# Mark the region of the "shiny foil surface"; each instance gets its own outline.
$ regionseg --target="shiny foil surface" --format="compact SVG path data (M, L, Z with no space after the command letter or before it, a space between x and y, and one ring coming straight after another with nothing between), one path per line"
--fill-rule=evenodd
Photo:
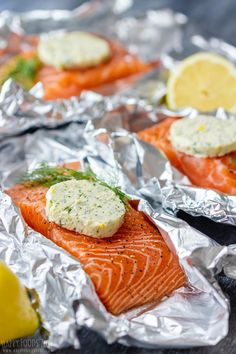
M152 192L144 192L145 197L151 197L155 203L160 202L163 208L171 214L176 214L178 210L182 210L194 216L204 216L216 222L231 224L236 226L236 196L232 196L209 189L192 186L188 178L174 168L159 150L147 144L139 142L144 145L143 154L140 166L140 170L144 170L149 179L147 183L155 185L156 193ZM145 98L140 99L128 97L126 103L123 101L119 109L115 109L106 113L101 119L94 120L93 123L96 127L105 127L110 131L124 131L137 132L160 122L168 117L182 118L183 117L191 117L193 120L199 113L194 109L188 108L180 110L177 112L171 111L164 106L153 107ZM222 119L226 121L234 117L222 109L219 109L213 113L209 114L215 116L211 119ZM146 170L146 161L151 155L152 163L148 165L148 170Z
M222 247L175 216L166 214L156 201L156 197L161 192L157 180L152 179L153 162L156 157L156 150L138 141L134 135L124 131L109 133L103 128L95 129L90 122L85 129L74 123L63 130L39 130L33 134L6 139L0 143L0 165L2 189L0 207L0 256L11 268L29 289L36 289L40 302L39 310L42 317L43 326L49 333L47 345L52 350L70 345L79 346L79 327L86 326L100 333L108 343L118 342L127 345L132 345L150 348L167 347L184 347L214 345L227 335L230 306L214 276L222 270L230 277L236 278L236 245ZM25 225L10 198L4 193L5 189L16 183L24 171L35 167L42 161L59 164L65 161L79 160L83 168L89 165L100 178L111 184L119 186L134 199L139 199L139 210L143 211L158 228L172 251L177 253L188 280L185 286L176 291L157 305L147 305L117 316L109 314L100 301L89 278L83 270L79 262L43 236L31 230ZM159 177L163 176L163 166L167 161L159 160Z
M187 20L183 14L175 13L169 9L157 10L144 10L137 13L133 0L112 1L106 0L90 0L72 11L60 10L38 10L22 13L16 13L9 11L1 12L0 29L0 50L9 49L0 59L0 64L23 50L29 50L31 44L28 36L37 35L46 32L58 30L62 31L81 30L93 32L122 43L130 52L136 54L145 61L158 61L162 54L172 50L176 51L180 49L182 44L182 29ZM24 92L20 86L10 80L4 83L0 95L0 139L25 132L31 128L46 126L50 128L62 125L73 121L82 122L96 117L96 113L88 118L87 109L97 100L95 97L87 99L87 93L82 94L80 98L76 97L67 100L45 101L42 98L44 94L42 85L38 84L31 89L29 93ZM106 95L126 91L126 88L132 86L137 79L128 77L100 87L99 91ZM95 110L101 117L103 109L96 105ZM11 47L12 36L14 36L14 48Z

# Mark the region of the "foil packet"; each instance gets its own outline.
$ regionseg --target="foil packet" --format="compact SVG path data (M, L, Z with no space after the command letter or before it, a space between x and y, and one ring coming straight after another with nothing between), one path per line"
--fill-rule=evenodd
M53 128L62 126L72 122L77 122L82 124L88 122L93 116L93 119L100 118L108 111L116 108L122 102L117 98L115 97L110 101L100 95L93 92L83 92L78 99L78 97L73 97L69 99L62 99L51 102L40 99L42 88L40 84L33 88L33 92L37 95L36 96L30 92L25 92L20 85L11 79L9 79L3 84L0 94L0 140L10 136L18 135L30 130L34 130L41 127Z
M146 172L143 174L148 176L143 180L147 180L150 188L151 184L155 187L155 192L147 193L143 195L155 200L155 204L159 203L169 213L173 215L182 210L194 216L203 216L217 222L236 225L236 197L212 190L193 186L187 177L175 169L159 150L147 144L141 143L145 144L140 157L140 173ZM160 122L169 117L179 118L188 117L195 118L199 113L197 110L190 108L183 109L178 111L172 111L164 106L153 107L144 97L140 98L126 96L126 103L123 96L123 102L102 116L104 117L92 121L93 126L97 128L105 127L109 132L118 131L128 131L136 133L142 130ZM208 115L213 115L212 119L222 119L226 121L229 119L235 119L234 115L225 112L222 108ZM148 169L146 169L146 154L152 157L152 165L148 164ZM125 173L129 174L128 169ZM127 155L129 156L128 148Z
M43 325L49 334L47 345L49 349L54 350L68 345L79 346L77 331L82 325L99 332L108 343L118 342L122 344L150 348L169 347L182 348L196 346L214 345L228 334L229 304L214 277L223 269L228 277L236 278L236 245L223 247L190 226L185 222L164 212L151 196L159 194L159 188L149 180L149 174L153 166L153 150L136 139L135 135L122 131L109 134L105 129L94 129L90 123L85 130L76 124L72 124L64 130L46 131L40 130L33 134L8 139L0 143L1 178L2 190L0 194L0 258L5 261L29 289L35 289L38 294ZM172 251L177 253L188 280L187 284L157 305L141 307L118 316L109 314L100 301L89 278L83 270L79 262L49 240L38 233L26 227L10 198L4 193L5 189L13 185L24 171L35 167L43 161L59 164L65 161L79 160L83 168L89 165L96 174L110 184L119 185L130 197L139 201L139 210L143 211L159 230ZM142 162L145 154L145 163Z
M149 177L154 177L152 183L157 184L159 189L158 193L155 198L169 214L176 214L180 209L194 216L204 216L216 222L231 224L236 226L236 196L229 195L209 189L201 188L193 186L187 177L175 170L159 151L154 149L153 152L153 166L151 171ZM166 78L162 75L165 71L173 68L177 63L176 54L172 53L172 58L169 54L162 57L162 67L149 73L138 81L135 86L131 88L127 91L127 97L133 97L133 105L129 99L129 108L120 107L120 113L116 110L107 114L100 120L93 122L96 127L105 127L111 131L118 131L125 129L135 133L156 124L169 117L178 118L190 117L193 119L201 113L195 109L188 107L177 110L171 110L163 103L166 93ZM236 48L229 44L216 38L207 39L196 35L191 38L192 47L189 54L201 50L213 52L221 55L227 58L233 62L236 60ZM236 119L234 114L226 112L222 107L212 112L203 114L224 120ZM142 161L145 163L145 156ZM141 106L138 104L142 102Z
M171 50L177 50L181 48L182 38L182 28L187 20L185 16L174 12L169 9L155 10L155 3L152 10L140 4L138 13L132 0L126 1L109 1L96 0L90 1L71 11L59 10L37 10L24 13L17 13L6 11L1 12L0 29L0 51L7 53L0 56L0 64L22 50L28 50L35 45L34 35L55 30L88 30L118 41L124 44L124 46L144 60L156 62L162 54ZM38 84L28 92L24 92L20 86L10 80L5 83L1 89L0 98L0 139L5 137L24 133L30 129L45 126L51 128L75 121L83 123L86 119L86 106L93 103L93 99L89 98L84 101L84 94L79 97L73 97L67 100L47 101L42 100L44 94L42 85ZM109 95L126 92L128 88L134 86L140 75L118 80L110 84L104 85L96 89L103 95ZM90 114L90 119L95 117Z
M14 81L10 79L3 84L0 94L0 141L8 137L22 134L28 131L32 131L41 128L51 128L62 127L72 122L76 122L84 126L91 120L96 120L100 121L105 118L106 119L117 114L118 123L120 113L124 118L130 113L134 118L139 116L143 111L147 112L151 117L152 111L152 107L147 104L145 100L133 98L128 95L116 95L109 97L105 97L95 92L89 91L83 91L79 97L73 97L69 99L61 99L53 102L45 101L40 98L42 86L39 84L30 92L26 92ZM136 122L133 120L132 129L135 129ZM153 122L157 121L153 113ZM140 130L142 127L136 127Z

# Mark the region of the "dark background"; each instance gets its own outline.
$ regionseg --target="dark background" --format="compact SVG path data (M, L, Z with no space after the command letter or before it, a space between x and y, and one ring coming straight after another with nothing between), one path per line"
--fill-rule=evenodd
M150 3L150 8L164 8L169 7L176 11L180 11L188 16L189 20L187 25L185 34L187 37L193 34L200 34L206 37L214 36L225 40L236 46L236 0L230 0L145 0L134 0L136 6L140 8L147 7ZM138 348L128 348L118 344L108 345L96 334L84 329L79 332L79 336L81 344L81 350L77 351L70 349L59 351L56 353L100 354L105 354L109 353L116 354L182 354L218 354L222 353L227 354L236 354L236 281L228 279L220 274L219 281L223 289L229 296L231 303L231 307L230 328L229 335L217 345L213 347L195 348L187 350L149 350ZM39 8L42 9L52 9L56 8L65 9L73 9L84 1L77 0L0 0L0 11L4 10L25 11ZM220 225L203 218L192 217L180 212L180 216L192 225L213 238L221 244L225 244L236 243L236 228L232 226ZM42 347L29 350L20 345L16 348L18 353L47 353ZM9 348L8 353L14 350ZM3 353L0 347L0 354Z

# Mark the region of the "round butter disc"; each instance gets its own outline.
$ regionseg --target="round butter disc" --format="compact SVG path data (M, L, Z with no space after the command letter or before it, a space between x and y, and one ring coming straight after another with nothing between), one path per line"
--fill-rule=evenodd
M111 52L109 44L106 40L92 34L85 32L81 32L56 32L41 36L38 45L38 56L43 63L60 69L82 68L83 69L95 66L105 61L111 56Z
M198 157L213 157L222 156L236 150L236 119L231 119L225 120L210 116L200 115L194 118L183 118L178 120L171 125L169 138L174 148L181 152Z
M110 237L114 235L123 223L126 210L124 204L120 199L111 189L96 182L85 180L70 180L56 184L50 187L46 195L46 214L49 220L67 229L72 230L85 235L98 238Z

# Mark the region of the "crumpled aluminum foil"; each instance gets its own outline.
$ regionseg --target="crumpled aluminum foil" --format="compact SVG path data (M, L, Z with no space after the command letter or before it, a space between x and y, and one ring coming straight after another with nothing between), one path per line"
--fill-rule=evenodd
M93 92L83 92L80 97L73 97L69 99L62 99L52 102L48 102L36 97L30 93L25 92L17 83L10 79L3 84L0 94L0 140L5 138L8 136L13 136L24 132L30 129L36 129L40 127L45 127L52 128L61 126L74 121L76 122L83 123L87 122L92 117L94 119L102 117L109 109L112 109L121 104L115 96L111 103L100 95ZM33 89L40 96L41 85L39 85Z
M162 347L184 347L214 345L228 333L229 304L216 281L214 275L224 269L228 277L236 278L236 246L222 247L175 216L168 215L150 199L151 204L141 195L156 195L159 189L148 179L153 166L153 150L136 139L135 135L122 131L110 134L104 129L94 130L90 123L84 132L82 127L73 123L63 131L38 131L31 135L27 135L6 140L0 143L1 179L3 191L0 195L0 258L6 262L28 288L33 288L37 291L40 301L40 311L43 321L43 326L49 331L48 346L51 350L70 345L79 346L76 330L81 326L86 326L99 332L108 343L118 342L127 345L155 348ZM4 190L16 182L21 174L28 168L33 168L43 160L59 164L66 160L76 160L80 161L84 168L88 163L97 175L108 182L121 186L132 198L140 199L139 207L159 229L171 249L176 252L188 278L188 284L154 307L144 306L116 317L109 314L99 300L90 280L81 267L78 261L43 236L27 228L21 219L19 213Z
M36 129L40 127L54 128L59 127L72 122L76 122L84 124L91 120L101 119L110 115L117 113L122 112L122 116L132 113L146 111L152 116L152 107L143 100L138 100L127 95L117 95L109 97L105 97L97 93L90 91L85 91L81 93L80 97L73 97L69 99L62 99L55 101L45 101L40 98L41 88L40 84L32 89L36 96L26 92L14 81L10 79L3 84L0 94L0 141L8 137L20 134L30 129ZM153 116L154 121L157 119Z
M182 27L186 21L186 16L173 12L169 9L157 10L148 10L144 7L137 13L132 0L126 1L90 0L72 11L62 10L37 10L24 13L17 13L6 11L1 12L0 27L0 49L8 48L11 43L11 34L14 34L14 48L11 48L12 54L19 52L20 48L29 49L31 43L26 35L38 34L52 30L68 30L81 29L95 32L122 42L130 51L135 53L145 60L156 60L165 52L172 50L177 50L181 47L182 39ZM82 94L80 98L76 97L66 100L60 100L51 102L42 100L43 94L43 87L39 83L28 94L18 85L10 81L3 85L0 95L0 139L25 132L29 129L45 126L49 128L62 125L72 121L83 122L95 117L93 115L87 116L87 106L93 104L94 96ZM110 84L101 86L99 91L109 95L122 91L135 84L137 79L133 77L122 79ZM6 57L0 58L1 62L9 58L8 53Z
M232 196L209 189L199 188L192 185L188 178L171 166L168 161L159 150L145 143L140 165L140 171L144 170L148 177L148 188L154 187L155 191L142 194L152 199L161 204L163 208L171 214L176 214L180 209L194 216L204 216L216 222L231 224L236 226L236 196ZM159 122L168 117L182 118L183 117L192 117L193 120L198 114L197 110L189 108L177 111L171 111L164 106L160 106L156 108L146 102L145 99L129 98L122 108L113 110L104 115L102 119L98 119L92 122L96 128L106 127L110 132L127 130L133 132L137 132ZM235 117L222 109L219 109L210 115L215 115L215 119L222 119L227 120ZM146 170L146 154L149 160L152 155L152 165L149 165L150 170Z
M168 163L164 156L155 149L153 151L153 166L151 171L149 177L154 177L152 183L159 186L159 190L155 198L156 202L162 203L163 208L172 214L176 214L178 210L182 210L194 216L204 216L216 222L231 224L236 226L236 196L232 196L208 189L200 188L192 186L188 178L179 172ZM133 132L137 132L159 122L168 117L180 118L187 117L195 118L200 112L192 108L186 108L174 111L169 109L161 102L166 93L166 87L165 82L161 76L161 72L176 65L176 60L168 55L164 55L162 59L163 67L148 74L142 78L127 92L129 97L133 97L133 108L125 111L124 108L120 112L110 112L100 120L94 122L96 127L105 127L111 131L125 129ZM216 38L212 38L207 40L200 36L193 36L191 40L194 46L202 50L214 52L224 56L234 62L236 59L236 48L229 44ZM236 119L234 115L225 111L222 107L215 111L206 114L219 119ZM139 102L142 102L142 107L138 106ZM145 156L142 161L145 163Z

